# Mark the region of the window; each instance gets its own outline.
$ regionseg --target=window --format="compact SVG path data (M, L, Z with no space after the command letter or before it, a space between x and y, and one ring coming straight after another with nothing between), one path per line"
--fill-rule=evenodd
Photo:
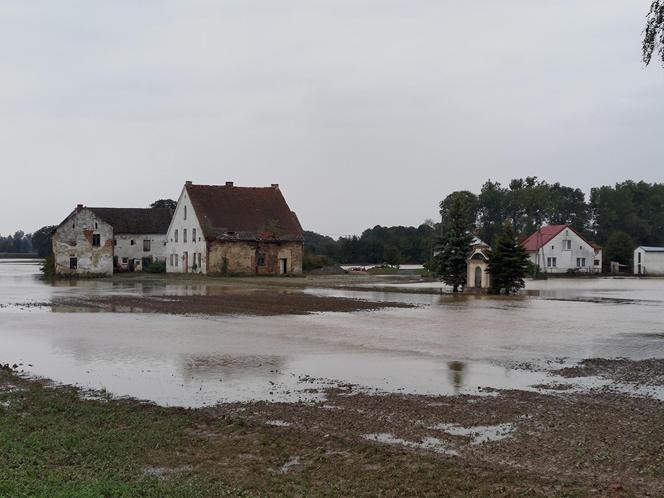
M75 270L77 269L77 259L76 257L75 257L70 258L69 266L70 264L70 269Z
M600 260L596 259L595 261L594 259L594 266L598 267L599 265L600 267Z
M187 243L187 229L183 229L183 243Z
M638 263L641 263L642 255L640 252L636 254L638 254Z
M259 253L257 257L257 265L260 267L264 267L266 264L266 257L264 253Z
M551 250L555 250L555 246L553 244L551 247Z
M571 250L571 241L570 239L566 239L562 241L563 245L563 250Z
M130 245L133 246L135 245L135 240L131 239L133 240L130 240Z
M122 263L125 264L129 263L128 262L128 258L127 257L123 257L122 259Z
M201 263L202 265L201 261L202 259L201 257L201 253L198 253L198 268L201 269Z
M196 228L192 229L192 242L195 243L196 241L196 229L194 229Z
M184 220L187 220L187 207L185 204L184 209Z
M579 267L581 268L586 266L586 258L577 258L577 267Z
M178 267L179 263L179 257L176 253L174 256L175 267Z
M547 266L550 267L556 267L557 265L557 258L555 257L548 257L547 260Z
M173 266L173 254L170 254L169 265L172 266Z
M101 243L100 242L100 234L93 234L92 237L92 245L95 247L100 247Z
M98 229L98 224L99 223L95 222L95 230Z
M114 239L113 241L113 245L116 246L117 246L117 239Z
M145 252L149 252L151 248L151 242L149 239L145 239L144 241L143 239L143 251Z
M174 233L174 237L176 244L178 241L178 229L176 229Z

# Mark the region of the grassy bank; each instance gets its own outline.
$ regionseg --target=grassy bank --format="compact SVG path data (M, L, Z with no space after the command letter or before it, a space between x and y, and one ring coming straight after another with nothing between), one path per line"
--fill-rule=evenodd
M415 496L512 496L516 494L574 496L581 495L570 482L565 485L518 470L497 468L484 464L472 465L430 452L377 444L340 432L323 433L325 420L303 426L273 426L256 416L266 405L225 405L219 408L194 410L161 407L130 400L114 400L99 394L92 399L83 399L79 391L70 387L53 387L43 382L24 379L5 369L0 377L0 496L27 496L299 496ZM334 417L334 411L298 404L289 406L269 405L293 415L307 416Z
M267 403L231 404L202 409L165 408L132 400L113 399L103 393L84 393L74 388L26 379L4 368L0 373L0 496L96 497L101 496L407 496L661 496L664 464L661 454L663 435L652 428L661 427L663 414L661 402L611 393L551 395L520 391L502 391L499 396L466 396L436 397L399 395L371 396L346 387L328 391L328 400L318 403ZM477 445L471 436L450 435L440 423L482 427L497 424L513 424L511 437ZM367 440L366 435L388 436L388 444Z

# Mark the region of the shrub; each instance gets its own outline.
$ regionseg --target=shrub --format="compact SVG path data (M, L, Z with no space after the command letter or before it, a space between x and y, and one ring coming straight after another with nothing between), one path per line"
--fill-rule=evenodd
M45 258L43 263L40 269L43 274L43 278L46 280L53 280L55 277L55 262L54 257L52 254Z
M329 257L325 255L318 255L305 251L303 258L303 270L307 272L332 265L333 263Z
M143 270L149 273L165 273L166 271L166 262L164 261L154 260L156 261L153 261Z

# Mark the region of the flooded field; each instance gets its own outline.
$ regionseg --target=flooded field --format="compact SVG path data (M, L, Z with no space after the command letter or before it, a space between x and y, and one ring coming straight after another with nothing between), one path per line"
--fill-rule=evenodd
M582 381L550 372L588 358L626 358L634 360L664 357L664 280L610 279L563 279L529 282L526 295L513 298L439 295L424 294L322 288L320 280L302 290L273 288L272 292L409 304L415 307L351 311L315 311L310 314L259 316L228 312L217 316L193 312L178 315L144 311L126 304L132 296L139 300L146 296L222 296L229 292L250 293L256 290L245 287L228 291L229 279L185 282L169 279L146 281L127 279L67 282L53 286L39 281L36 261L0 261L0 363L16 364L30 374L94 389L105 389L118 396L132 396L166 405L197 406L248 400L289 401L322 399L326 387L351 384L368 391L421 394L488 393L493 389L535 390L546 383L577 384ZM120 296L125 307L99 310L66 305L82 298ZM408 288L430 284L400 284L380 278L380 286L387 284Z

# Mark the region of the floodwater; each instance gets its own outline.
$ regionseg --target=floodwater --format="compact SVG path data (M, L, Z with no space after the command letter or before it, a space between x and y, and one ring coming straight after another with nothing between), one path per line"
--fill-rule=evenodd
M157 287L128 281L107 280L67 282L54 286L39 281L37 261L0 260L0 363L18 364L29 374L94 389L105 389L115 395L136 397L166 405L197 406L236 401L261 400L289 401L322 399L325 386L352 384L369 390L426 394L478 393L490 388L532 389L534 385L549 382L570 382L541 372L518 368L526 362L552 368L590 357L644 359L664 355L664 279L563 279L529 282L528 295L515 298L397 293L327 289L308 289L315 294L415 303L415 308L362 312L262 317L246 316L184 316L132 313L73 313L43 304L57 298L85 295L172 293L193 295L214 284L169 284Z

